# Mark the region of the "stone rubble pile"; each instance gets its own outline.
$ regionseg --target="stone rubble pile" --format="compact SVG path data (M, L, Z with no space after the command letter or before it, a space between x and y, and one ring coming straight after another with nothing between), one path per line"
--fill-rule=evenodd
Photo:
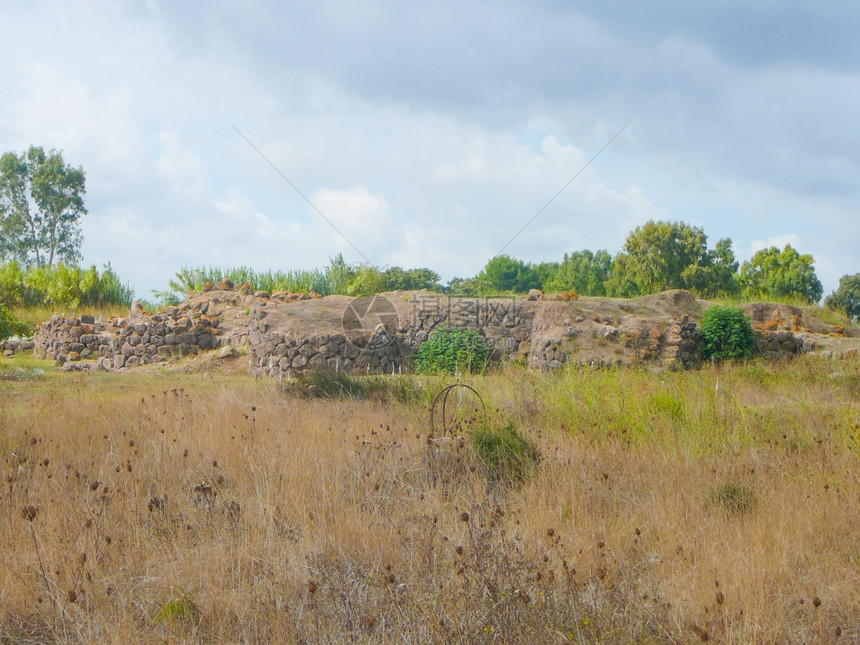
M98 321L93 316L69 317L54 316L48 321L40 325L34 338L34 353L38 356L54 359L63 364L87 360L97 362L98 367L109 370L163 362L175 356L194 354L200 351L218 348L222 344L219 316L207 316L208 301L192 307L187 305L172 308L158 315L147 315L134 305L129 318L114 318L106 322Z

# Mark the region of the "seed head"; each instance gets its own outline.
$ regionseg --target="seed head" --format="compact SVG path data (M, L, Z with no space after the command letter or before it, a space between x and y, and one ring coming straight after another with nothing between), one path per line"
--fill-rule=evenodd
M29 522L33 521L38 513L39 509L37 506L31 505L27 505L22 507L21 512L22 517Z
M307 584L307 588L308 592L312 595L316 593L318 587L317 586L316 582L312 580L309 580Z
M468 522L470 518L469 514L466 512L462 512L460 516L460 520L464 522Z

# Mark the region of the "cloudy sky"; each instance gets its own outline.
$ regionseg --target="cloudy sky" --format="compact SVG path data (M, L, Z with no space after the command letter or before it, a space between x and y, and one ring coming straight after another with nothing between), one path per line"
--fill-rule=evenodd
M530 262L560 260L564 253L583 249L619 251L629 231L651 219L682 220L704 228L711 245L728 236L742 261L764 246L789 244L812 256L827 294L843 275L860 269L860 3L815 1L559 0L512 2L482 0L330 2L140 0L5 0L0 7L0 151L23 151L32 144L62 150L67 161L86 170L88 215L83 222L85 264L111 265L146 298L184 266L250 266L257 269L321 269L340 251L348 262L432 268L448 278L474 275L500 250ZM513 242L512 237L623 128L621 133ZM350 240L346 242L266 160L264 156Z

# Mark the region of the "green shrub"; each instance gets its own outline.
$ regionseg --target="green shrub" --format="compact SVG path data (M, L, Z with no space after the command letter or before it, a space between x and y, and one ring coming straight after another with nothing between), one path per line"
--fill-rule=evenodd
M752 507L755 501L755 496L752 490L748 486L741 484L723 484L712 489L710 497L712 502L723 506L730 514L742 514L748 512Z
M28 336L32 330L25 324L18 322L10 311L0 302L0 343L13 336Z
M703 342L702 349L703 358L719 361L727 359L744 359L753 355L756 350L755 334L750 322L741 309L735 307L715 305L707 310L702 319L700 327Z
M427 341L421 344L418 351L413 359L416 371L420 373L430 373L445 372L451 374L481 372L486 369L490 356L490 352L485 340L476 330L448 330L440 329L432 332Z
M539 462L541 457L539 449L530 439L517 430L512 420L505 425L497 429L486 423L480 425L470 434L473 448L486 467L489 477L493 481L499 481L517 484L525 480Z

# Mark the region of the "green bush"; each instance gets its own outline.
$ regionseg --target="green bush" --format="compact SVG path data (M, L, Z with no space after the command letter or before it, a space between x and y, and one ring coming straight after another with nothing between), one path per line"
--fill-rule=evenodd
M756 350L755 334L750 321L740 308L716 305L707 310L702 319L700 327L703 342L702 349L703 358L719 361L727 359L744 359L753 355Z
M0 302L0 343L13 336L25 336L29 335L31 330L26 324L18 322L7 308Z
M415 370L420 373L432 373L445 372L450 374L482 372L488 364L490 352L485 340L477 331L460 329L456 330L449 330L439 329L432 332L427 341L421 344L414 358Z
M493 481L501 481L515 484L520 483L533 471L541 459L540 451L530 439L517 430L513 422L509 422L500 428L495 428L486 423L479 425L471 434L472 447L487 468L489 478Z

